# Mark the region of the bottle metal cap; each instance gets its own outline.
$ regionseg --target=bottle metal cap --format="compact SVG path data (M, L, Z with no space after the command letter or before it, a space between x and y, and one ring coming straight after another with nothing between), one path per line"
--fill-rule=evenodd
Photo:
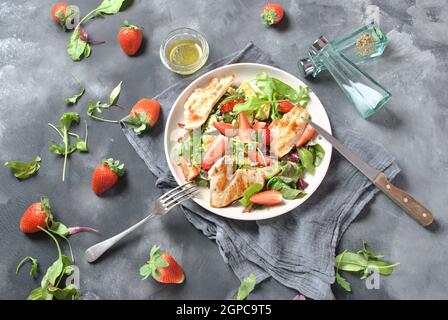
M304 76L305 78L309 77L313 74L314 70L314 65L312 59L308 58L302 58L304 59L300 59L298 64L299 68Z

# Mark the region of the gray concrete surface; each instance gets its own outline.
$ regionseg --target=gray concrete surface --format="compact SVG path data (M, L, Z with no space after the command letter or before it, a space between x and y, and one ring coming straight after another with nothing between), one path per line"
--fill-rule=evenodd
M65 47L69 34L62 31L50 19L51 1L3 1L0 7L0 161L29 160L39 153L42 158L42 168L36 177L22 182L17 181L6 167L0 170L0 299L23 299L40 282L31 280L26 272L14 275L16 264L25 255L38 256L44 271L57 255L54 246L44 235L26 236L19 231L18 223L25 208L43 194L50 195L56 217L70 225L88 225L101 229L102 236L88 234L73 236L72 242L80 271L83 296L89 299L222 299L232 297L239 282L220 256L216 245L191 226L179 212L175 211L147 225L97 264L89 265L81 258L85 248L103 238L114 234L142 218L158 192L154 187L154 178L128 143L118 127L90 121L90 153L74 154L69 161L66 183L60 181L62 160L46 150L55 135L46 124L57 120L64 111L79 111L85 119L86 101L106 97L116 83L125 81L119 104L131 107L140 97L151 97L180 78L166 69L159 60L158 50L163 37L175 27L186 26L203 31L211 45L209 62L241 48L250 40L271 54L282 68L297 75L296 63L311 42L322 33L331 37L353 30L378 11L381 25L391 41L383 57L363 67L392 92L393 98L382 111L368 121L363 120L354 110L332 80L326 76L310 84L325 105L330 116L341 112L346 119L346 125L383 144L396 158L402 171L395 183L410 192L433 211L437 222L427 231L410 219L384 196L380 194L352 225L343 237L341 248L356 249L362 239L367 240L373 250L383 253L392 261L402 262L392 277L382 279L380 290L368 290L356 276L347 276L354 289L350 295L335 287L336 296L341 299L395 299L414 298L431 299L448 298L448 281L445 274L448 256L447 237L448 125L448 3L442 0L352 0L348 1L312 0L283 1L287 17L279 27L266 29L259 21L260 1L133 1L132 5L120 14L89 22L87 28L93 38L106 40L107 44L94 47L90 58L74 64L66 54ZM151 281L140 281L138 267L145 262L150 246L157 242L173 254L185 269L187 280L182 286L164 286ZM99 198L90 191L90 175L98 160L105 156L117 157L126 163L129 172L111 196ZM115 41L118 28L124 19L144 27L145 43L143 53L131 59L123 54ZM269 279L257 287L251 298L270 299L291 299L296 293ZM67 108L62 100L77 90L71 72L85 83L87 92L77 106ZM76 1L84 14L100 1ZM118 109L109 115L119 118L126 112Z

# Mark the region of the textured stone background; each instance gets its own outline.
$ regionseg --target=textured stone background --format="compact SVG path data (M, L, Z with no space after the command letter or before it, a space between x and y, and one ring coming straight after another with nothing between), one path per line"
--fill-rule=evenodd
M180 78L161 65L158 54L159 45L166 34L175 27L186 26L204 31L210 44L210 62L239 49L250 40L271 54L282 68L297 75L296 63L314 39L322 33L331 37L351 31L373 16L377 18L391 41L382 59L363 65L368 72L392 92L393 98L382 111L368 121L363 120L354 110L332 80L328 76L310 84L326 107L330 117L337 112L344 115L347 125L380 142L395 156L402 171L395 183L412 193L432 210L438 222L427 231L410 219L384 196L380 194L352 225L343 237L341 248L356 249L362 239L367 240L373 250L386 254L391 261L401 262L393 276L382 279L380 290L369 290L354 276L347 276L353 287L353 294L347 294L335 287L335 294L341 299L423 298L428 299L447 298L446 262L448 258L447 237L448 124L448 3L444 0L360 1L307 0L282 1L288 16L278 28L265 29L259 19L260 1L136 1L121 14L89 22L87 27L92 38L106 40L107 44L94 47L90 58L74 64L66 55L65 48L68 36L50 20L51 1L2 1L0 7L0 161L29 160L40 153L43 165L37 176L20 183L4 167L0 172L0 299L22 299L40 282L31 280L25 270L18 276L13 275L17 263L25 255L38 256L44 271L56 256L56 251L49 239L42 235L26 236L18 230L18 222L25 208L43 194L51 196L56 217L70 225L89 225L102 229L102 237L90 234L74 236L72 242L81 272L81 284L85 299L180 299L231 298L240 283L219 255L216 245L191 226L179 212L175 211L145 226L97 264L89 265L82 258L83 250L104 237L112 235L142 218L158 192L154 188L154 178L128 143L118 126L90 122L90 153L73 155L69 162L66 183L60 181L62 160L47 151L49 143L55 136L46 123L56 121L65 110L79 111L85 119L85 106L88 99L106 98L110 90L121 80L125 81L119 104L131 107L140 97L151 97ZM167 286L139 280L138 268L146 259L150 245L159 243L176 257L186 271L187 282L180 286ZM90 190L90 175L96 163L103 155L122 159L128 165L128 173L112 196L98 198ZM132 59L124 55L115 41L117 30L124 19L143 26L146 41L141 55ZM291 299L296 293L269 279L257 287L251 298L270 299ZM79 104L71 108L64 106L63 99L77 90L71 72L85 83L87 92ZM76 1L84 15L100 1ZM120 118L126 112L116 109L110 116Z

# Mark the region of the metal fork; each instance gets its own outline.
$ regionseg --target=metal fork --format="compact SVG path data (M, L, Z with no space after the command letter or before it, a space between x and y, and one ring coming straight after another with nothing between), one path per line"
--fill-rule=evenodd
M161 216L165 214L174 207L186 200L192 198L199 189L192 182L188 182L169 191L157 199L154 206L149 215L139 222L131 227L116 235L95 245L92 246L85 251L85 259L90 263L95 261L120 240L152 218L156 216Z

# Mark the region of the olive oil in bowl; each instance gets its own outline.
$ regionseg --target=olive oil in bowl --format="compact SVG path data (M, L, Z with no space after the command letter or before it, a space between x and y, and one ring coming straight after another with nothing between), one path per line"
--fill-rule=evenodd
M172 71L184 75L188 75L194 73L204 65L207 60L209 48L204 36L200 33L194 30L187 28L182 28L172 31L167 38L162 44L160 50L160 57L165 66Z
M168 50L167 56L169 61L173 64L181 66L187 66L192 65L199 61L202 55L202 48L198 43L193 40L175 40L171 46Z

